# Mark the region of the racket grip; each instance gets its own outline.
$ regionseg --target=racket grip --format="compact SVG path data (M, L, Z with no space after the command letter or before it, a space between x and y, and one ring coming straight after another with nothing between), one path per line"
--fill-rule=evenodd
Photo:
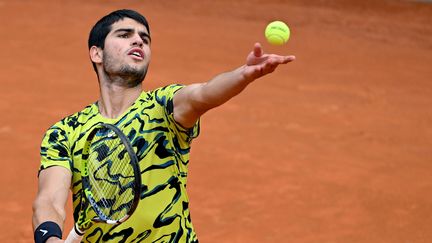
M66 243L80 243L83 237L83 232L80 232L81 234L78 233L76 227L73 227L66 239L65 242Z

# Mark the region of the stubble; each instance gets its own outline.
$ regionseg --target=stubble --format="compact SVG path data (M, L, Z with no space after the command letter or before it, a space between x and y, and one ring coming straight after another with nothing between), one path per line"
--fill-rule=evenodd
M120 86L131 88L140 85L143 81L147 73L148 65L141 67L134 67L128 64L123 64L118 67L114 58L107 53L104 53L104 57L103 62L104 73L107 75L108 79L111 83L116 84Z

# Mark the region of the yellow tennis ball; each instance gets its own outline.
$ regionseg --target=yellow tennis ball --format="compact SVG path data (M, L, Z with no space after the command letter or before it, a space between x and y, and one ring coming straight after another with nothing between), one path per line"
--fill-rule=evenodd
M265 36L267 40L270 44L277 45L281 45L285 44L288 40L290 36L290 31L289 27L283 22L281 21L274 21L270 23L266 26L265 32Z

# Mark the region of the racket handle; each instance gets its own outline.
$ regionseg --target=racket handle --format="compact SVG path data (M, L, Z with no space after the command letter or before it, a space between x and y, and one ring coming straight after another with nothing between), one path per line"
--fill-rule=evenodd
M66 239L65 242L66 243L80 243L83 237L83 233L85 232L80 232L81 234L78 233L76 227L73 227Z

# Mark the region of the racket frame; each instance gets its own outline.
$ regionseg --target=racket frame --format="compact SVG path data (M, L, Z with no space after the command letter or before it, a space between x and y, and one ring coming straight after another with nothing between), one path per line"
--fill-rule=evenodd
M136 155L129 140L123 132L116 126L112 124L102 123L97 123L87 137L83 148L82 155L81 173L82 187L81 200L80 204L81 208L79 212L84 214L80 215L79 219L75 226L75 230L80 231L76 233L82 233L91 226L91 221L96 222L100 222L113 225L119 224L127 220L133 213L137 207L140 198L141 186L141 181L140 170L137 156ZM95 201L89 188L90 184L88 176L88 162L89 152L94 138L98 132L105 129L114 132L121 140L125 147L131 159L130 163L133 168L135 181L133 189L135 192L132 205L127 214L123 217L117 220L113 220L106 217L102 214ZM91 219L85 219L86 209L89 205L90 204L93 210L98 216ZM78 227L82 225L85 227Z

